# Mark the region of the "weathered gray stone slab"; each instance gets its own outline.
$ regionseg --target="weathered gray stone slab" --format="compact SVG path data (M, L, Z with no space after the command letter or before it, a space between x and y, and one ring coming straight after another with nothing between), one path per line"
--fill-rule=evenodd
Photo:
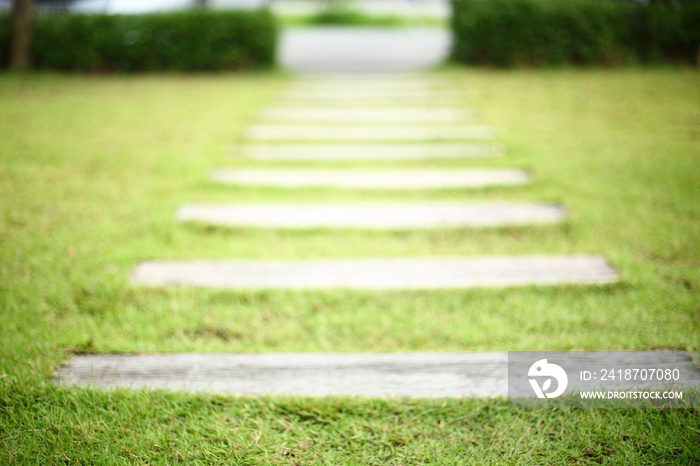
M461 121L473 120L477 117L474 109L462 108L365 108L360 109L354 108L339 109L335 108L289 108L280 107L264 109L261 115L262 120L297 122L338 123L369 123L373 122L382 123L453 123Z
M182 206L177 213L177 220L226 226L303 229L314 228L360 228L390 230L443 228L450 227L490 227L557 223L565 217L565 209L556 205L525 203L488 202L483 203L467 202L403 202L381 203L367 203L297 204L290 203L278 204L265 203L215 204L195 204Z
M326 161L361 160L412 160L438 158L488 157L502 155L503 151L500 147L492 143L474 142L433 142L431 143L412 143L372 144L364 143L360 145L338 144L296 144L292 143L280 144L270 144L260 143L248 145L240 150L241 154L254 159L263 160L303 160Z
M618 275L603 257L583 255L559 256L529 256L463 257L324 260L288 261L225 260L157 261L140 263L132 272L131 279L134 284L158 287L178 285L239 290L262 289L459 289L475 287L500 287L534 285L587 284L603 284L618 281Z
M193 354L129 355L76 355L55 373L54 382L60 385L109 389L118 388L139 388L184 390L246 395L337 396L344 395L375 397L399 396L423 398L458 397L532 396L528 386L525 393L508 393L508 352L464 353L341 354L305 353L275 354ZM558 352L553 355L556 363L568 369L587 367L601 360L606 360L606 368L675 368L682 374L682 380L673 385L675 390L700 385L700 370L694 366L689 355L679 351L606 352L602 357L599 352ZM597 389L602 390L669 389L667 382L623 380L619 379L583 384L571 376L566 393ZM519 369L517 365L511 369L526 375L529 369L529 360Z
M253 140L282 141L414 141L447 140L494 140L494 132L492 127L488 125L434 126L418 125L383 125L350 125L336 126L304 124L276 124L269 123L251 125L246 134L247 138Z
M517 185L528 183L532 177L527 171L514 169L442 169L361 170L355 169L334 170L330 169L278 169L238 168L236 169L217 169L212 175L213 180L223 183L239 185L284 187L291 188L316 187L327 187L357 189L399 189L408 190L431 189L476 188L497 185Z
M206 391L253 395L278 394L315 396L338 395L434 397L506 395L507 389L507 353L446 353L382 354L183 354L123 356L113 355L76 356L56 373L58 383L72 386L110 388L118 387Z

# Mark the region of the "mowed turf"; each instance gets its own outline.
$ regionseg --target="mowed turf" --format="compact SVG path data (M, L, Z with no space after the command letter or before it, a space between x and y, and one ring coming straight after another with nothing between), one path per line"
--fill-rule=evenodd
M55 388L49 382L52 369L72 352L355 352L698 348L700 321L700 164L700 76L695 69L511 72L447 70L435 76L452 82L497 130L506 150L505 158L369 163L382 168L518 167L533 170L532 186L418 192L230 187L209 182L211 168L225 166L322 166L315 162L256 162L238 157L234 145L264 106L273 104L289 78L277 75L47 76L0 76L0 454L3 462L58 461L130 463L214 462L291 464L315 461L353 464L503 462L547 463L691 463L699 460L700 423L696 411L510 410L504 400L423 401L336 399L236 399L201 395L104 392ZM128 273L138 261L152 259L239 258L279 259L528 254L604 254L622 275L622 283L608 286L454 291L368 292L213 292L185 289L153 291L128 285ZM482 231L458 228L429 232L312 231L290 232L177 225L174 215L179 205L190 202L242 202L365 201L372 200L524 200L562 203L570 216L562 225ZM334 168L367 166L367 162L334 162Z

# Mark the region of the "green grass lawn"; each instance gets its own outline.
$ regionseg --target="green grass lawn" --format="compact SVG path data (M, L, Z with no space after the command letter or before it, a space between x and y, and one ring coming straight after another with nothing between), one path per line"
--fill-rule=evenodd
M118 391L70 390L51 386L50 373L74 352L333 352L448 351L699 348L700 316L700 73L690 69L638 70L465 71L449 69L436 73L465 91L465 106L472 102L496 128L508 154L502 159L415 161L404 165L415 167L517 166L533 170L533 186L410 193L305 189L298 191L220 186L207 182L209 171L218 166L259 165L236 156L234 144L262 106L272 103L289 78L282 75L0 76L0 387L0 463L163 463L304 464L310 462L345 464L485 463L576 464L699 463L700 421L696 410L649 411L509 409L505 400L397 400L254 398ZM622 282L612 286L393 292L213 292L185 289L154 291L128 286L128 273L139 260L175 258L287 258L509 254L593 253L606 255L622 275ZM484 230L454 229L432 232L303 231L298 233L176 225L173 214L181 203L200 201L280 201L428 199L512 199L554 201L566 205L570 218L560 226ZM394 162L376 162L377 167L399 166Z

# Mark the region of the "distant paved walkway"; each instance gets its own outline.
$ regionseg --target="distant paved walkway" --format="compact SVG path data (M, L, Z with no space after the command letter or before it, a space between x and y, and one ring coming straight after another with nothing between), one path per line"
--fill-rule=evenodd
M441 28L368 28L336 27L290 28L282 33L279 56L279 60L282 66L293 71L308 72L356 72L379 71L404 71L428 68L444 63L448 55L450 46L450 36L448 30Z

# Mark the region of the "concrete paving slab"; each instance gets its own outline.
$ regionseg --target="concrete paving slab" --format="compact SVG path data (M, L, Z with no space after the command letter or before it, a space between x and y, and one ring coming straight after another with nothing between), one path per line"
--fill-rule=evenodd
M396 143L372 144L368 143L356 144L301 144L297 143L273 144L257 143L244 146L235 150L233 155L241 155L254 159L272 161L292 160L301 161L330 161L415 160L439 158L463 158L499 156L504 154L501 147L492 143L476 142L432 142L430 143Z
M505 352L476 353L472 352L448 353L405 353L385 354L369 353L207 354L77 355L55 373L54 384L78 387L153 389L164 389L249 395L403 397L429 398L442 397L532 397L531 386L512 386L509 394L508 373L528 374L531 361ZM682 374L682 380L673 384L673 390L700 385L700 370L694 366L689 354L679 351L633 351L593 352L573 351L546 354L570 374L565 394L595 389L621 391L656 390L669 390L669 382L656 380L627 380L623 378L585 383L572 374L575 368L598 369L600 361L605 361L605 368L670 368Z
M315 73L311 72L299 72L295 74L295 80L289 84L291 88L308 89L343 88L364 89L368 88L397 89L454 88L458 85L463 84L458 81L435 75L419 72L391 72L338 73L330 72Z
M479 188L500 185L520 185L530 182L531 176L527 171L515 169L421 169L375 170L345 169L341 170L325 169L281 169L237 168L215 170L212 175L213 180L222 183L250 186L267 186L293 188L320 187L387 190L398 189L406 190Z
M322 89L312 90L289 90L282 93L280 98L298 99L302 99L310 101L317 100L343 100L358 101L356 100L420 99L428 101L445 100L457 100L464 99L464 95L453 90L415 89L404 90L387 88L388 89L334 89L326 90Z
M561 206L535 203L477 202L366 202L360 203L304 204L284 203L196 204L186 205L177 210L177 220L183 221L234 227L253 227L295 229L338 228L391 230L469 227L489 227L549 224L560 222L565 218L565 211Z
M420 123L452 123L470 121L476 119L476 113L474 109L466 108L395 108L350 108L342 109L329 107L313 108L298 108L272 107L264 110L261 115L261 120L302 123L310 122L330 124L349 123L413 124Z
M382 290L393 289L463 289L477 287L497 287L576 284L604 284L616 282L620 277L603 257L587 255L541 255L537 256L385 258L362 259L277 261L271 260L208 260L158 261L144 262L136 266L131 275L132 284L152 287L187 286L235 290L271 289L348 289Z
M203 391L251 395L280 394L307 396L345 395L434 397L441 396L485 396L504 395L507 391L507 353L448 353L438 354L424 353L401 354L177 354L121 356L117 355L75 355L68 364L57 371L57 384L85 387L89 386L109 389L119 387Z
M408 79L397 76L381 78L368 78L363 75L351 78L323 79L297 79L290 84L286 92L314 92L321 91L325 92L336 91L385 91L389 92L402 91L412 91L449 90L453 91L462 87L459 84L445 80L413 79Z
M308 97L304 98L300 97L289 97L281 96L276 102L277 106L298 108L313 107L360 109L364 108L393 107L400 109L406 107L417 107L427 109L438 107L444 107L457 106L460 108L465 108L467 101L466 97L462 96L457 97L443 96L426 97L422 96L405 97L393 96L383 96L360 98L328 97Z
M251 140L264 141L380 141L422 141L445 140L494 140L494 129L488 125L476 124L456 126L398 125L350 125L336 126L304 124L284 124L262 123L249 126L246 132L246 137Z

